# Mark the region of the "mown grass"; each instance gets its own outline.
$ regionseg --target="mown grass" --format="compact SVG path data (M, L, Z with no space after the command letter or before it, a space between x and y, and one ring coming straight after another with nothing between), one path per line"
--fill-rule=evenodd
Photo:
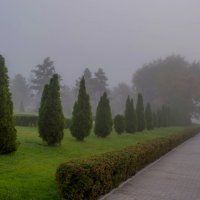
M57 192L55 177L55 172L58 165L63 162L72 159L77 159L114 150L120 149L124 147L136 145L137 143L144 142L156 138L165 136L182 131L185 128L179 127L152 130L141 133L133 134L126 134L118 135L114 132L108 137L104 139L98 138L93 134L87 138L84 142L78 142L73 138L71 136L67 129L65 132L65 136L61 146L53 147L49 147L44 143L41 140L38 136L37 129L35 128L17 127L18 133L18 139L21 143L17 152L9 155L0 155L0 200L61 200Z

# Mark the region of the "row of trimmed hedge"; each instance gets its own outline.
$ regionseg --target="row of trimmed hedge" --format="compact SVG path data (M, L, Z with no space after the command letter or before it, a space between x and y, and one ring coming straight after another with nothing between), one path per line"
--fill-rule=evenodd
M186 128L183 132L167 136L166 138L161 138L152 140L143 144L138 144L137 146L125 148L125 149L104 154L87 159L83 160L76 160L64 163L59 166L56 172L56 178L59 190L61 195L64 199L71 200L94 200L107 193L118 186L122 182L126 180L140 170L145 166L153 161L154 161L184 141L198 133L200 131L200 127L193 127L191 128Z
M14 115L14 117L15 125L18 126L32 127L36 127L38 123L38 117L37 115L19 114L21 115Z
M17 126L33 127L37 127L38 125L38 117L37 115L21 114L17 114L19 115L14 115L14 119L16 127ZM67 118L65 118L65 128L70 128L71 123L71 119Z

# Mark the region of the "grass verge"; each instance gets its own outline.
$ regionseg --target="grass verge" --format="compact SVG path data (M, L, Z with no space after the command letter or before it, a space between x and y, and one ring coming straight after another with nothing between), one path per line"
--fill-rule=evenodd
M0 199L5 200L19 200L23 199L30 200L60 200L57 190L55 179L55 170L60 163L74 159L87 158L91 156L124 148L130 146L134 146L140 143L148 141L157 138L165 138L185 129L182 127L177 127L161 129L156 129L152 131L144 131L143 133L118 135L114 132L108 137L104 139L98 138L92 133L84 142L77 142L69 133L67 129L65 132L65 136L61 146L55 147L49 147L41 141L42 140L38 137L37 128L17 127L18 133L18 139L21 144L17 152L9 155L0 155Z

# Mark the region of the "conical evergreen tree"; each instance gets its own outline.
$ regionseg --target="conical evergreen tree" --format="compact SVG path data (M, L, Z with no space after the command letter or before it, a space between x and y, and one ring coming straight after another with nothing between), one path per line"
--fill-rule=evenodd
M0 154L6 154L14 151L17 149L16 136L16 130L14 126L13 117L13 105L11 99L11 95L9 91L9 79L7 69L5 65L5 61L3 57L3 56L0 55Z
M59 78L58 74L54 74L52 78L50 80L49 86L45 86L45 87L42 98L41 105L39 112L42 115L38 118L42 121L39 122L39 128L40 136L41 136L43 140L47 142L49 146L53 146L57 144L60 144L62 139L63 139L64 133L64 117L62 109L60 94ZM41 123L43 124L41 126L40 122Z
M138 123L137 126L138 124L137 129L139 131L143 131L145 128L145 123L144 108L143 99L142 94L138 94L138 96L136 110Z
M124 113L125 117L125 129L127 133L131 133L132 131L131 127L133 122L132 123L130 108L131 103L130 99L129 95L126 101L125 114Z
M133 99L130 99L129 95L126 102L125 115L125 129L127 133L134 133L137 129L137 118L135 110L134 105Z
M49 86L47 83L44 87L41 100L40 104L39 113L38 126L39 136L45 141L47 141L47 138L45 134L46 134L46 129L44 128L47 128L48 124L46 124L47 120L46 119L48 118L46 108L46 102L48 99L48 94Z
M111 133L112 129L112 117L110 105L109 100L105 91L104 93L101 97L97 107L95 122L95 126L94 131L97 136L101 137L105 137L109 135Z
M152 130L153 128L153 117L150 104L148 102L145 109L145 116L146 126L147 130Z
M115 116L114 121L114 127L115 131L119 134L122 134L124 132L125 128L125 120L123 115L118 114L118 115Z
M135 108L134 103L132 98L130 104L131 102L130 107L132 114L131 112L132 124L132 129L133 133L137 131L137 117Z
M80 82L80 86L79 91L78 98L74 105L73 112L72 120L72 124L70 128L71 133L73 137L80 141L83 141L85 137L89 136L90 132L91 132L93 120L92 119L92 114L90 102L90 98L86 91L85 82L84 76Z

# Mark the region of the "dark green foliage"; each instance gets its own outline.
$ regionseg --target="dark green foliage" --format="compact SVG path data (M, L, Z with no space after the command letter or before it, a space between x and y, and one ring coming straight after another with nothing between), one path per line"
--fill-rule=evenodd
M147 103L145 110L145 118L146 126L147 130L152 130L153 128L153 115L151 109L151 107L149 103Z
M138 131L143 131L145 128L145 122L144 107L142 94L138 94L137 104L136 108L137 120L138 123L136 124L138 125L137 128Z
M11 152L16 151L17 147L16 138L16 130L14 126L13 113L13 105L11 99L11 95L9 91L9 79L7 70L3 56L0 55L0 154L6 154Z
M130 118L130 99L129 95L126 101L125 112L124 116L125 114L125 129L128 134L131 130L131 127L130 129L132 122Z
M48 98L46 102L46 109L47 115L46 113L47 119L44 121L46 121L47 127L46 131L47 131L47 140L48 145L53 145L60 144L62 139L63 139L64 133L64 117L62 109L60 93L59 77L58 74L54 74L52 78L50 80L48 92Z
M38 128L39 136L45 141L47 141L47 134L46 136L47 132L46 129L48 125L49 124L45 124L49 122L47 121L48 117L47 106L47 101L49 97L48 96L49 86L47 83L44 87L41 100L40 104L39 113L38 124Z
M125 130L125 120L123 115L118 114L118 115L115 116L114 121L114 127L115 131L119 134L123 133Z
M137 128L137 118L134 106L133 99L130 99L129 95L126 102L125 115L125 129L127 133L132 133L136 132Z
M72 136L76 138L77 140L82 141L83 141L85 137L89 136L92 126L93 121L92 119L92 115L90 101L89 95L87 94L85 86L85 81L84 77L83 77L80 82L79 92L77 101L75 102L73 110L72 123L70 129Z
M59 76L55 73L52 78L50 80L49 86L45 86L41 102L41 105L39 111L39 124L38 122L40 136L43 140L47 142L49 146L53 146L57 144L60 144L62 139L63 139L64 133L64 117L61 104L60 95Z
M145 166L153 161L157 159L181 143L191 137L195 135L200 132L200 127L194 127L178 133L170 135L164 138L156 139L149 141L146 143L138 145L134 147L129 147L122 150L107 153L87 159L70 161L66 163L61 164L58 168L56 172L56 178L58 186L60 193L64 199L83 200L94 200L99 199L99 197L107 193L118 186L122 182L126 180L140 170Z
M112 117L110 105L109 100L107 96L106 92L104 92L103 96L101 96L99 103L97 107L95 122L95 126L94 131L97 136L101 137L105 137L109 135L111 133L112 129Z
M37 127L38 123L38 116L36 115L22 114L18 114L20 115L14 115L14 117L15 125L18 126L33 127Z

